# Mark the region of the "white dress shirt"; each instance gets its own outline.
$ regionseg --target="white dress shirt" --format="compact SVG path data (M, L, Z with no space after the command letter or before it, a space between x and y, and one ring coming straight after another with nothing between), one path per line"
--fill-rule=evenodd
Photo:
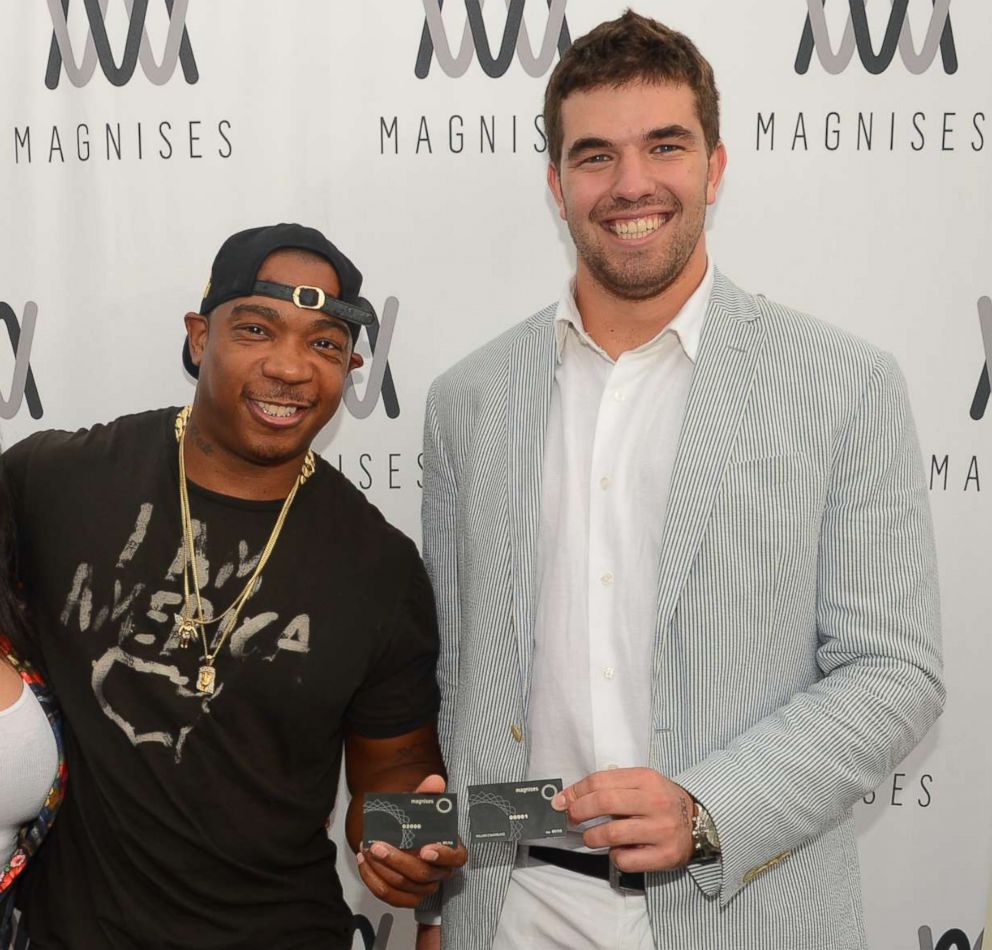
M702 282L673 320L653 340L612 360L586 333L574 299L574 282L570 280L558 304L556 319L558 358L545 441L537 564L538 595L529 721L531 743L530 778L562 778L566 786L597 770L648 766L653 652L659 567L671 476L706 310L713 284L713 270L709 262ZM580 835L576 832L541 844L582 848Z

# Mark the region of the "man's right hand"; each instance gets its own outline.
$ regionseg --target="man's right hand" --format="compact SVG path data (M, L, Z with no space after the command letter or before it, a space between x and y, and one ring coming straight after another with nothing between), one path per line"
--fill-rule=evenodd
M366 886L374 896L396 907L415 908L424 897L435 893L443 880L449 878L454 870L466 864L467 853L463 843L455 849L439 844L425 846L418 854L404 851L382 842L376 842L367 850L357 854L359 874Z
M468 855L465 846L461 842L454 848L439 844L426 845L416 853L402 850L383 842L375 842L367 849L358 852L356 856L360 875L367 888L378 898L396 907L414 908L425 897L437 892L441 882L466 863ZM446 788L445 779L439 775L429 775L422 780L415 791L429 793L443 793Z
M441 928L439 925L423 924L419 924L417 933L415 950L440 950L441 946Z

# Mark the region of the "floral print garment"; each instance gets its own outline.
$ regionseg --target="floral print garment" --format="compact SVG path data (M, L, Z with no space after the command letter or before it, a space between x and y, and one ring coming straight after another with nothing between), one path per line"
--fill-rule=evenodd
M9 859L0 864L0 948L4 947L8 933L12 885L40 846L53 822L64 795L67 773L63 744L60 714L52 692L47 688L39 674L25 661L17 657L9 640L0 634L0 654L8 660L37 698L47 716L53 731L58 751L58 769L41 811L33 821L21 829L16 847Z

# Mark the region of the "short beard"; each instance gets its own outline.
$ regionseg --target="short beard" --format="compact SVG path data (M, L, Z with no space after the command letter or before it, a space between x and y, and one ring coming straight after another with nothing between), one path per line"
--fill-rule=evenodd
M646 300L660 295L676 281L687 265L703 231L705 220L705 212L695 233L676 232L667 254L663 261L650 267L635 260L629 261L625 267L616 266L602 247L589 240L573 226L571 215L566 220L578 255L585 264L594 280L609 294L618 299L635 302ZM674 210L677 216L685 212L681 206Z
M256 442L249 445L247 458L251 463L260 467L274 467L285 463L297 456L304 454L309 446L304 446L301 450L289 451L283 450L271 445Z

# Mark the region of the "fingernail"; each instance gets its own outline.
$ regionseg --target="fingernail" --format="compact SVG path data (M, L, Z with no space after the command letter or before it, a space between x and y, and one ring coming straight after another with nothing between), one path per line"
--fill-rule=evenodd
M365 860L365 856L361 851L356 854L356 863L359 865L363 864Z
M432 850L425 850L420 854L423 860L432 862L438 860L439 856L439 852Z
M559 811L565 810L566 806L566 799L563 793L558 793L552 800L551 804L553 808Z
M385 858L389 855L389 850L384 844L377 842L370 849L373 855L379 858Z

